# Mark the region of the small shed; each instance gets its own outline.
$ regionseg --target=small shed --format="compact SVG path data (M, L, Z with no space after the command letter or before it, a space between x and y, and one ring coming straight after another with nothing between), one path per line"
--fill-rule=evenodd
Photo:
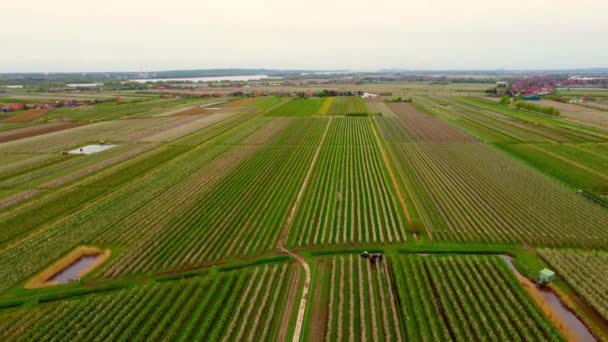
M545 268L539 272L539 279L538 279L540 283L545 284L550 282L554 279L555 275L555 272L549 269Z

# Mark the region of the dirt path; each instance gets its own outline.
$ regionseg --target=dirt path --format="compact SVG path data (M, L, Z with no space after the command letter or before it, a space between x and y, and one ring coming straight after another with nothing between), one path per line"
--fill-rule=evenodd
M399 186L389 161L388 155L382 145L380 140L375 126L370 118L370 123L377 145L380 150L381 154L387 170L388 170L391 181L397 193L398 198L403 211L404 211L409 226L412 224L411 218L408 209L406 202L402 193Z
M313 157L301 187L287 219L284 225L279 239L278 246L279 250L293 257L303 266L305 273L305 281L299 306L295 329L293 337L293 341L296 342L300 340L303 323L311 280L311 274L310 267L304 258L284 247L284 243L295 214L300 203L317 160L319 154L327 135L330 126L332 122L332 118L330 117L326 126L325 130Z

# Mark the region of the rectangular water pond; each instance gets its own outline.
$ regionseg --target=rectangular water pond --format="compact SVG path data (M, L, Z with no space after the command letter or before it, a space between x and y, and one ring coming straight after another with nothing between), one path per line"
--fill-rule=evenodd
M49 281L53 283L62 284L66 283L80 279L80 274L90 266L97 261L97 259L101 257L101 255L84 255L78 259L73 263L52 277Z

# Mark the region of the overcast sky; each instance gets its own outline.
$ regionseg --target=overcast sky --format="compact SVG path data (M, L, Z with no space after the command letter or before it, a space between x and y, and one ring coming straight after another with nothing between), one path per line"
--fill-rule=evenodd
M17 0L3 1L0 19L0 72L105 71L135 71L220 68L329 69L347 69L368 70L384 68L425 69L508 69L608 67L608 0L522 0L495 1L481 0L373 0L314 0L300 1L278 0L179 0L161 1L139 0Z

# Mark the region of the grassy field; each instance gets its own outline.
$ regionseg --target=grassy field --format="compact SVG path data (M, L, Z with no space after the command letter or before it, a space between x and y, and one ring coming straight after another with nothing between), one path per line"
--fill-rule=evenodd
M336 91L392 92L392 96L413 97L413 103L388 103L379 98L366 102L356 96L315 97L161 98L159 93L124 92L125 102L110 102L82 108L62 108L43 113L23 113L17 122L0 121L0 340L140 340L355 341L359 340L424 341L548 341L569 339L569 321L540 303L531 285L500 258L509 256L519 271L532 281L544 266L556 270L558 277L551 287L601 341L608 340L604 270L608 240L608 208L602 205L608 190L608 130L589 120L545 116L501 105L482 97L488 84L439 84L397 82L336 86ZM45 283L65 257L80 251L109 251L99 263L66 284ZM89 155L68 155L61 152L101 142L116 144L115 148ZM383 260L373 263L358 255L364 251L383 253ZM45 101L61 94L23 94L35 101ZM322 91L325 84L303 89L288 86L282 91ZM123 97L120 92L101 92L96 98ZM25 288L30 280L38 278L42 288Z
M331 98L321 98L311 97L309 98L297 98L288 100L287 102L269 111L266 115L269 116L300 116L323 115L327 112L327 107L324 103L331 103Z
M327 114L330 115L348 115L367 114L367 110L365 102L361 98L357 96L340 96L334 98L330 108Z

